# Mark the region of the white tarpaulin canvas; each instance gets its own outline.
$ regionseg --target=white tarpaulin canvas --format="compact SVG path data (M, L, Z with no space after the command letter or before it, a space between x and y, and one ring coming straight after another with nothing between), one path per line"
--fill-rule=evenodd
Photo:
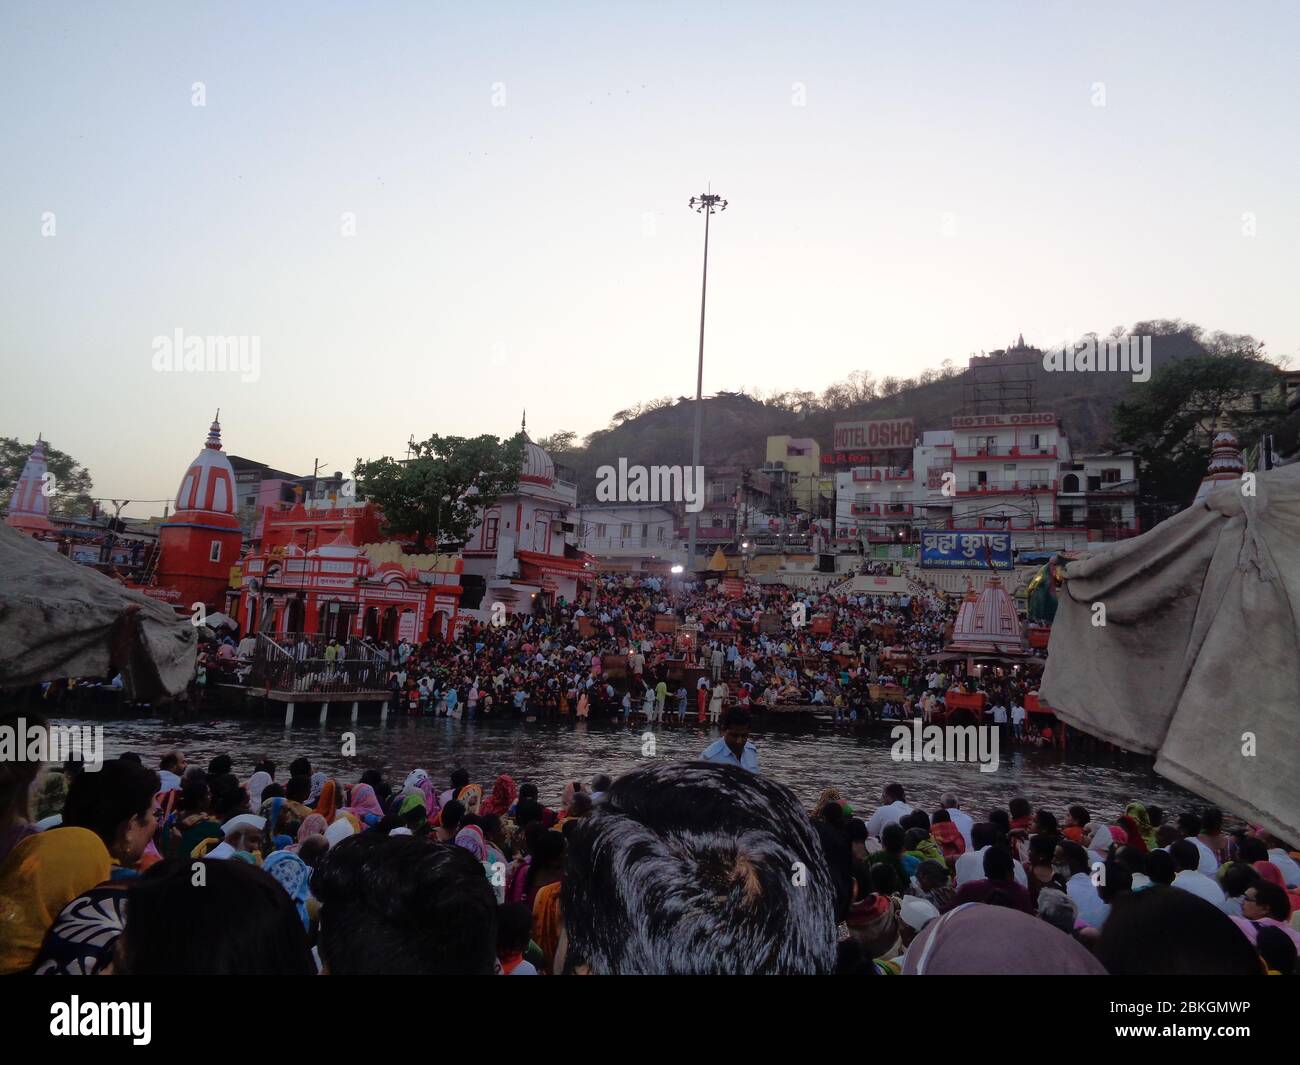
M68 677L109 677L121 670L129 691L138 699L150 700L183 693L194 674L198 634L192 624L177 619L170 607L128 589L112 578L67 559L49 547L0 524L0 685L17 686Z
M1098 555L1069 563L1059 599L1041 691L1064 722L1132 751L1156 755L1155 771L1235 814L1265 827L1293 845L1300 844L1300 467L1299 463L1257 475L1254 497L1232 482L1143 535ZM1093 622L1101 616L1094 604L1104 605L1104 626Z

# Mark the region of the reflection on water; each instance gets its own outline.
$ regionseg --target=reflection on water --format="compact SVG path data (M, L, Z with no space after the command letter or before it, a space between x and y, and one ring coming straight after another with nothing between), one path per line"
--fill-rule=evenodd
M566 780L589 781L596 772L617 776L642 761L643 733L606 725L482 723L392 716L383 725L372 717L350 725L337 711L326 726L300 720L288 731L281 724L249 719L175 723L154 719L108 720L59 719L60 724L103 725L106 758L135 750L151 768L165 750L184 749L190 763L204 765L217 754L230 753L241 778L250 775L255 760L265 754L278 764L277 779L284 781L291 759L305 754L316 768L353 783L366 768L381 767L395 784L413 767L423 767L438 781L445 781L453 767L464 765L487 790L498 773L537 783L543 802L559 803ZM942 792L953 790L978 817L1018 794L1063 816L1067 805L1076 802L1107 818L1116 817L1125 803L1135 798L1175 812L1203 801L1154 774L1150 759L1132 756L1003 747L998 771L983 774L976 763L894 763L887 729L856 737L826 728L802 733L754 731L762 772L792 788L810 807L824 787L837 786L858 812L874 808L884 784L894 779L906 787L909 801L933 811ZM655 758L695 759L718 732L691 723L683 727L655 727ZM342 735L351 730L356 736L356 758L341 757Z

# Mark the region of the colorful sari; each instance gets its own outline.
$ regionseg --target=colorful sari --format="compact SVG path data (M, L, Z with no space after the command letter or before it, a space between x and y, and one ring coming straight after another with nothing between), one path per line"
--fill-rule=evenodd
M1146 850L1151 851L1158 849L1154 828L1151 824L1147 811L1144 805L1138 802L1130 802L1124 812L1135 821L1138 833L1146 845Z
M327 822L332 823L338 808L338 786L335 780L329 778L323 785L314 810L325 818Z
M460 790L455 798L464 805L466 814L479 815L482 799L483 789L479 784L470 784Z
M5 932L0 938L0 975L24 972L36 961L46 934L66 905L78 896L109 879L112 863L106 847L95 833L80 827L61 827L30 836L19 843L0 866L0 926Z
M307 910L311 869L298 855L284 851L279 851L269 856L263 865L263 869L274 877L285 889L294 903L300 919L306 929L310 929L310 921Z
M563 923L561 904L562 879L538 889L533 906L532 940L537 944L543 953L544 967L547 972L551 971L558 946Z
M491 795L481 805L481 814L496 814L500 816L506 816L514 803L518 790L517 786L509 775L501 774L495 781Z

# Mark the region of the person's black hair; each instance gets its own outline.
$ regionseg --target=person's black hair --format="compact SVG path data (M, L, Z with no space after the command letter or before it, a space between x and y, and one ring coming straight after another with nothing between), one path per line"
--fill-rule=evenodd
M143 761L142 757L139 753L130 751L122 753L117 760L130 762L136 765L143 765Z
M906 828L904 840L904 849L910 851L916 849L919 844L928 838L928 832L923 828Z
M62 813L62 826L86 828L93 832L110 848L114 845L119 831L125 824L135 818L144 818L152 810L159 783L158 773L134 762L118 760L105 761L98 772L84 772L73 779L66 796Z
M841 829L850 843L858 842L865 843L869 837L867 826L865 821L858 817L849 817L845 821Z
M1032 810L1030 802L1024 797L1017 796L1012 798L1008 804L1009 818L1016 819L1029 816Z
M612 784L612 778L607 774L601 773L594 776L591 783L592 792L599 793L607 791Z
M289 772L291 777L303 776L310 779L312 772L312 766L310 760L305 757L300 756L292 761L289 766Z
M881 831L880 838L884 850L890 853L899 854L905 850L906 840L906 831L897 822L886 825Z
M992 846L983 854L983 870L985 878L990 880L1006 882L1013 881L1015 861L1008 849L998 846Z
M285 788L284 794L286 799L301 803L305 802L310 793L310 778L298 775L300 776L291 776Z
M885 785L883 792L884 797L891 802L906 802L905 790L902 783L892 782Z
M1281 922L1285 922L1289 920L1291 909L1290 901L1286 891L1275 883L1265 880L1261 877L1258 882L1251 885L1255 892L1257 902L1267 908L1269 916Z
M751 716L748 710L738 705L729 708L722 714L720 724L723 731L733 727L748 727L751 723Z
M481 827L481 819L479 815L466 813L460 818L457 825L458 829L462 829L466 827L478 826Z
M578 818L584 816L590 812L593 807L592 799L590 794L586 792L576 792L571 799L569 806L569 813L571 818Z
M274 779L276 768L276 763L267 756L262 756L254 767L253 772L265 772Z
M240 812L246 811L249 803L249 797L246 790L232 772L209 779L212 813L222 821Z
M1147 804L1146 808L1149 823L1154 827L1158 827L1164 823L1165 815L1162 808L1151 804Z
M901 890L901 886L898 882L898 876L893 865L886 862L877 862L871 864L871 883L876 894L889 895L894 894Z
M1090 872L1091 865L1088 853L1083 846L1076 842L1067 840L1057 843L1062 851L1071 874L1074 875L1080 872Z
M1262 969L1253 946L1226 914L1205 899L1177 888L1154 886L1138 892L1127 892L1113 902L1093 952L1111 975L1129 976L1208 975L1262 975Z
M931 824L951 823L951 816L947 810L942 808L935 811L931 816Z
M176 975L194 976L227 975L314 976L316 971L305 930L291 897L274 877L247 862L181 858L159 862L130 884L127 900L127 917L119 948L117 972L143 976ZM198 864L202 864L202 880L194 875Z
M1028 844L1028 858L1030 863L1044 865L1052 863L1057 842L1057 838L1046 834L1034 834L1029 837Z
M329 974L345 975L489 975L494 971L497 936L495 896L479 861L463 848L405 836L393 837L364 833L340 841L311 875L311 893L321 902L319 948L322 961Z
M1234 862L1226 866L1220 875L1221 885L1226 895L1230 898L1235 898L1243 895L1248 888L1258 881L1262 879L1259 873L1251 865L1241 862Z
M1122 846L1115 850L1114 859L1132 874L1145 874L1147 865L1147 853L1134 846Z
M1176 876L1177 868L1173 858L1167 851L1157 850L1148 853L1146 863L1146 874L1154 885L1171 886Z
M314 869L324 858L328 854L330 847L327 839L322 835L317 834L307 837L299 846L298 855L308 866Z
M284 790L282 786L277 783L270 783L263 789L261 797L263 801L274 798L284 797Z
M979 850L995 844L999 835L999 831L996 825L990 822L977 822L972 825L971 832L972 850Z
M1113 903L1121 894L1132 891L1132 872L1123 864L1113 858L1105 862L1102 881L1097 887L1098 895L1104 903Z
M927 859L920 862L917 866L914 874L919 882L924 878L934 878L941 884L946 884L950 877L948 867L943 863L933 859Z
M1294 975L1296 970L1297 956L1297 946L1282 928L1270 926L1261 926L1257 932L1256 949L1269 969L1284 975Z
M520 799L517 804L515 820L518 827L522 829L532 824L540 823L544 812L539 802L535 799Z
M836 946L836 957L834 975L879 975L871 958L866 955L858 941L851 936L838 942Z
M1085 826L1091 821L1091 817L1087 808L1081 805L1075 804L1068 807L1068 812L1072 820L1080 827Z
M1196 837L1202 830L1203 824L1200 817L1191 811L1182 813L1178 816L1177 823L1179 831L1186 837Z
M570 946L595 974L787 973L828 974L834 970L836 955L836 888L818 836L793 792L767 778L727 764L651 762L616 779L606 798L573 834L561 894Z
M210 777L218 777L231 773L233 766L233 760L229 755L223 754L215 757L209 762L207 771Z
M1218 833L1222 830L1223 820L1223 811L1217 807L1209 806L1200 808L1199 814L1203 832L1213 835Z
M451 772L450 779L453 792L457 794L470 783L470 776L468 770L458 767Z
M925 811L918 808L914 810L909 814L903 816L898 823L902 825L905 830L918 829L924 830L928 836L930 825L930 820L929 816Z
M1168 851L1174 861L1176 867L1181 871L1194 870L1198 868L1200 860L1200 852L1194 843L1187 839L1179 839L1169 846Z
M1269 861L1267 844L1256 836L1243 836L1238 839L1237 852L1239 860L1253 865L1256 861Z
M497 906L497 953L501 954L526 951L530 942L532 922L532 914L526 905L518 903Z
M382 769L376 768L371 768L364 771L360 779L359 783L370 785L377 793L384 780L384 775Z
M519 785L518 794L518 799L521 801L530 799L537 800L539 796L538 788L536 784L529 782L525 782Z
M1009 835L1011 818L1007 810L997 808L990 811L988 817L988 821L995 826L1002 835Z
M500 830L501 826L501 816L496 813L487 813L479 815L478 823L486 839L490 838Z
M1055 815L1052 811L1044 808L1037 811L1035 815L1035 824L1038 831L1054 836L1060 836L1059 824Z
M458 831L465 813L465 805L458 800L453 799L443 806L441 812L441 824L444 829L453 834Z

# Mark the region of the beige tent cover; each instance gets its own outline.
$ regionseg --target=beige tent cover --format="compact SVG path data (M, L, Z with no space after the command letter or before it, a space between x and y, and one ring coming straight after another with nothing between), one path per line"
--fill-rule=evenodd
M1155 771L1233 813L1262 825L1293 845L1300 844L1300 472L1299 463L1257 475L1254 496L1246 495L1241 484L1229 484L1143 535L1067 566L1041 690L1064 722L1130 750L1156 755ZM1105 626L1093 625L1096 603L1105 605Z
M177 620L171 608L127 588L112 578L58 554L53 548L0 524L0 685L17 686L68 677L109 677L121 670L128 689L137 699L151 700L183 693L194 674L197 642L196 629L185 620Z

